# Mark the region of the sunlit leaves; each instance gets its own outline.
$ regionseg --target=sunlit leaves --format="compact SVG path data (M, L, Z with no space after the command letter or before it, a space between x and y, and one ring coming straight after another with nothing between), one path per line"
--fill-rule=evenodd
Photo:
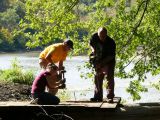
M132 99L135 100L140 100L141 99L140 92L146 92L149 90L147 88L141 85L139 80L133 80L135 81L131 81L129 87L128 86L127 91L132 95Z
M132 3L130 7L126 7L126 0L112 1L114 0L104 0L98 1L92 0L88 1L80 0L33 0L28 0L26 4L26 14L25 18L21 23L22 29L32 28L32 32L27 32L26 35L31 39L27 44L28 47L42 46L53 41L54 42L58 39L62 39L69 38L74 41L74 51L76 55L90 52L88 43L91 36L101 26L105 26L108 30L108 35L112 37L115 41L117 46L116 47L116 76L122 78L128 78L132 79L136 76L137 81L132 81L128 90L133 96L133 99L140 99L139 93L147 90L140 86L142 85L140 84L146 80L146 74L156 75L160 74L160 39L160 1L154 0L136 0ZM92 77L92 72L87 73L87 77ZM86 63L86 68L89 68ZM125 68L129 68L128 70Z
M23 29L29 28L34 29L37 31L35 34L29 34L32 44L26 44L28 45L32 45L29 47L32 47L44 45L52 41L54 42L56 38L64 39L71 36L75 39L76 29L75 25L74 25L77 19L75 14L74 13L73 8L77 3L77 1L75 0L68 0L70 1L64 0L55 0L57 1L49 0L34 0L34 3L32 0L28 0L26 4L26 12L25 21L24 19L21 25Z

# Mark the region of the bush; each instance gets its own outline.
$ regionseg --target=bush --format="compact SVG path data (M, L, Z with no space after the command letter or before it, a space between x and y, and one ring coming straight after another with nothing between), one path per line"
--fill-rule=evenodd
M5 82L9 83L7 82L17 83L31 85L34 79L34 72L31 70L26 70L26 71L22 69L23 68L19 65L19 61L15 58L12 62L11 66L12 65L10 69L2 70L0 70L0 80L1 82Z

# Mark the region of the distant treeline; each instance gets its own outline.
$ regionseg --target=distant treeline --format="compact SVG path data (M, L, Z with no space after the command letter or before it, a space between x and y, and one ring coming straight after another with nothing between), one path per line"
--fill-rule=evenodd
M17 0L19 1L11 0L1 0L0 3L0 51L6 52L17 51L23 50L21 51L29 50L26 46L26 41L27 43L28 39L24 34L23 32L20 32L19 24L22 18L23 19L25 15L25 1L27 0ZM30 50L33 50L39 49L42 47L38 47L36 48Z
M25 16L25 2L28 0L1 0L0 3L0 51L7 52L16 51L23 50L21 51L30 50L38 50L44 47L45 46L40 46L35 48L29 49L26 47L26 43L30 39L23 34L29 32L35 34L33 33L37 31L29 28L28 27L25 31L21 31L19 25L21 21ZM92 2L95 2L95 0L91 0L86 2L85 0L80 0L82 4L88 5ZM82 16L86 14L85 13L82 8L81 12L80 10L79 12ZM83 31L79 31L79 34L83 34ZM55 40L58 42L61 42L61 40L59 39ZM51 44L50 42L49 44Z

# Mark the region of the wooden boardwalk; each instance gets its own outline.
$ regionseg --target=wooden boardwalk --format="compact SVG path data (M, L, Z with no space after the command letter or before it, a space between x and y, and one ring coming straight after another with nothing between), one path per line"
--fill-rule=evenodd
M58 114L63 113L69 115L74 116L75 119L77 117L74 115L77 115L86 111L92 111L92 113L99 111L104 111L102 110L109 111L115 111L119 104L121 99L119 97L115 97L113 101L113 103L107 103L106 101L100 102L81 101L66 101L62 102L58 105L37 105L31 104L28 102L0 102L0 118L4 118L6 117L18 119L31 119L35 120L31 117L35 117L37 113L46 113L51 115L52 114ZM23 117L20 117L21 116Z
M30 102L0 102L0 120L4 120L8 119L10 120L14 119L19 120L46 120L41 117L41 119L37 118L38 115L43 114L51 115L56 114L63 114L67 115L71 117L75 120L129 120L143 120L141 119L150 120L160 120L160 103L152 103L128 105L128 104L123 106L125 107L120 107L120 97L119 99L118 97L114 99L114 103L100 102L79 101L69 101L63 102L58 105L32 105L28 103ZM60 119L58 120L62 120L64 119Z
M59 107L86 107L93 108L112 109L116 109L116 108L120 102L121 100L121 98L120 97L116 97L113 99L113 103L108 103L107 101L99 102L82 101L64 101L62 102L58 105L40 105L30 104L30 102L29 101L25 102L26 101L20 102L12 102L14 101L6 102L0 102L0 107L15 106L54 106L58 108Z
M120 104L121 100L121 98L120 97L116 97L113 99L113 103L108 103L108 102L104 100L103 102L97 102L83 101L68 101L60 103L60 105L66 106L64 105L71 106L75 106L79 107L77 106L86 107L92 108L107 109L113 109L113 110L117 108L118 104Z

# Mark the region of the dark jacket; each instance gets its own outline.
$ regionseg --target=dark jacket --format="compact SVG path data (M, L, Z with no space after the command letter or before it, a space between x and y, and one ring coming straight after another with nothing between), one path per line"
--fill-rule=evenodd
M99 62L104 59L108 56L114 56L115 58L116 52L116 45L114 40L108 36L106 38L104 42L101 42L99 38L98 33L94 33L91 38L90 41L90 45L94 48L95 52L94 55L96 56L97 62ZM115 59L111 60L114 61L115 61Z

